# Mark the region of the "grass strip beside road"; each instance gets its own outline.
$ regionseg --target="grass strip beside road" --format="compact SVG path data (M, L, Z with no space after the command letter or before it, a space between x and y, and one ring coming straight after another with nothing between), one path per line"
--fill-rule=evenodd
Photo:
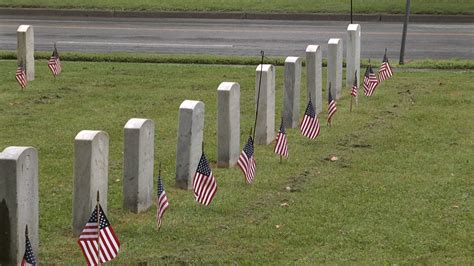
M22 92L14 79L16 64L15 60L2 60L0 64L0 124L4 125L0 133L0 151L9 146L34 146L39 151L40 219L40 259L48 264L71 265L85 263L71 230L73 175L73 145L75 134L84 129L105 130L110 137L108 217L122 243L122 249L113 264L159 263L168 264L441 264L467 265L474 260L472 222L474 218L474 186L472 176L474 169L474 75L467 71L396 72L393 78L381 84L372 98L361 97L353 112L349 112L349 90L345 89L331 128L325 126L326 112L320 113L321 135L313 141L301 136L297 129L287 129L290 157L281 164L273 152L273 145L256 145L257 173L253 185L246 185L240 169L216 169L216 89L222 81L235 81L241 85L241 145L245 141L254 118L255 66L240 66L98 62L63 62L63 73L55 79L49 72L46 60L36 60L36 79ZM132 116L153 119L156 124L155 151L155 174L159 161L163 164L162 175L170 205L160 232L156 232L155 207L142 214L134 214L122 209L123 127ZM178 109L184 99L202 100L205 104L205 120L204 137L207 155L219 186L215 200L209 208L196 205L191 191L180 190L174 187ZM283 67L277 67L276 94L276 114L281 114L283 94ZM306 81L303 70L301 95L305 95ZM306 97L301 96L300 113L304 110ZM338 161L330 162L330 156L338 156Z
M270 1L258 0L195 0L191 1L187 0L137 0L133 1L125 0L103 0L99 1L95 0L0 0L0 6L5 7L25 7L48 8L67 8L90 9L119 10L176 11L211 11L215 12L224 11L228 12L232 11L245 12L282 12L333 13L348 13L350 10L350 1L346 0L301 0L297 1L287 0L274 0ZM432 1L420 0L411 2L411 12L419 14L474 14L474 2L470 0L434 0ZM393 13L397 14L405 12L405 0L353 0L353 12L370 14L375 13Z
M209 55L201 54L166 54L144 53L88 53L66 52L60 52L61 60L66 61L93 62L113 62L136 63L164 63L187 64L208 64L231 65L248 65L257 66L261 61L261 57L257 56L252 57L248 56ZM405 65L398 65L396 57L390 60L391 67L400 68L429 69L474 69L474 60L464 60L460 59L440 60L425 59L419 60L406 60ZM265 59L265 63L281 66L284 65L285 57L276 57L270 56ZM0 51L0 60L16 60L16 53L11 51ZM52 52L35 52L35 59L49 59ZM364 59L360 61L362 67L368 66L368 60ZM372 64L379 65L381 61L371 59ZM323 59L322 65L326 67L327 60Z

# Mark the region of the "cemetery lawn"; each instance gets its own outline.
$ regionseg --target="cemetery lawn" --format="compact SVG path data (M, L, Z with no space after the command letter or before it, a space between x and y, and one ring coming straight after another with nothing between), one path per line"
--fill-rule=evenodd
M239 169L216 169L216 90L221 81L235 81L241 84L241 142L243 146L254 119L255 66L192 65L76 62L63 62L63 74L55 79L48 72L45 60L37 60L37 78L22 92L14 79L16 61L2 60L0 64L0 106L1 114L0 149L10 146L32 146L38 148L40 168L40 262L47 264L82 264L84 260L71 230L73 175L73 141L76 134L82 129L98 129L106 131L110 136L109 199L108 217L122 243L120 254L111 264L151 263L192 264L322 264L471 264L474 260L474 122L474 76L472 71L417 71L395 70L395 77L382 84L371 99L361 95L359 105L350 113L348 91L338 105L332 128L325 126L326 111L319 116L322 126L321 136L312 141L301 136L297 129L287 129L290 157L281 164L273 152L273 145L256 147L257 173L253 185L246 185ZM170 203L161 231L157 232L154 218L156 207L138 215L122 210L123 125L132 117L150 118L156 122L155 165L162 161L164 183ZM177 190L174 185L178 108L183 99L203 100L205 104L205 149L218 183L217 195L210 207L196 206L191 191ZM280 115L282 105L283 67L277 69L276 113ZM332 156L339 158L333 162L328 159ZM305 104L302 96L301 114ZM303 75L302 88L306 85Z
M297 1L287 0L258 1L252 0L195 0L191 1L187 0L137 0L133 1L125 0L109 0L105 1L89 0L0 0L0 6L7 7L32 7L55 8L75 8L121 10L149 10L172 11L229 11L252 12L320 12L345 13L350 11L350 1L344 0L301 0ZM474 14L474 2L470 0L437 0L425 1L412 1L411 6L411 13L444 14ZM357 13L405 13L405 0L353 0L353 11Z

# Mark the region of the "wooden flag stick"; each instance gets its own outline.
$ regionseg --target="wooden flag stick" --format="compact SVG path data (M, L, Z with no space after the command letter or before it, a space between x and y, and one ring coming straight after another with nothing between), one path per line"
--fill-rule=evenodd
M98 256L97 254L98 260L98 265L101 265L100 250L101 247L100 242L100 211L99 194L99 190L97 190L97 206L96 204L97 212L97 227L98 231L97 235L98 249Z
M353 97L351 94L350 108L350 112L352 112L353 101Z

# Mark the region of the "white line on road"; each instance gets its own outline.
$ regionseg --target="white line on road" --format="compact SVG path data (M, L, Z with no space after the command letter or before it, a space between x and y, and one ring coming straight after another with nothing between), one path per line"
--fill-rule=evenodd
M194 44L172 43L144 43L122 42L98 42L78 41L59 41L56 43L61 44L84 45L94 45L117 46L139 46L162 47L164 46L169 47L183 47L204 48L232 48L234 45L220 44Z

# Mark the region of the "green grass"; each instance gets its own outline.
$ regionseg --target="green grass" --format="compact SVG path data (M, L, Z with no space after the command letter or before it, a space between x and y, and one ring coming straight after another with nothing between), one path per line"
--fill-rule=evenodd
M191 1L187 0L138 0L134 1L124 0L103 0L101 1L87 0L0 0L0 6L9 7L34 7L67 8L105 9L124 10L155 10L178 11L233 11L256 12L324 12L345 13L350 11L350 1L346 0L301 0L297 1L285 0L274 0L270 1L258 0L195 0ZM418 0L411 2L411 13L418 13L443 14L474 14L474 5L473 1L467 0ZM353 12L360 13L405 13L405 0L353 0Z
M197 54L168 54L146 53L129 53L125 52L103 53L89 53L67 52L61 52L60 56L62 61L99 62L113 62L136 63L162 63L185 64L211 64L234 65L246 65L255 66L261 63L261 56L239 56L219 55ZM398 68L429 69L474 69L474 60L457 59L435 60L430 59L410 60L406 60L405 65L398 65L395 57L389 62L393 67ZM279 66L284 66L285 57L270 56L265 58L265 63L269 63ZM0 60L17 60L16 52L3 50L0 50ZM52 52L35 52L35 59L49 59ZM369 63L367 59L361 59L361 66L366 67ZM373 64L378 65L381 61L371 59ZM327 60L323 58L322 65L327 66ZM303 65L306 64L303 57Z
M21 91L13 78L16 66L14 61L0 61L0 125L0 149L15 145L36 147L40 155L40 261L49 264L78 264L84 262L75 238L71 235L73 147L74 136L82 129L98 129L108 131L110 138L109 204L108 216L122 243L122 250L113 264L149 263L192 264L396 264L472 264L474 257L473 227L474 215L473 159L474 155L474 74L469 71L396 72L394 78L382 84L372 98L361 97L359 105L350 114L348 96L339 101L332 129L325 125L326 112L321 113L322 131L317 140L312 141L302 137L297 129L287 129L291 157L281 164L273 152L273 145L256 146L257 174L253 185L246 185L239 169L216 169L216 87L223 81L235 81L241 84L241 143L245 140L254 118L255 66L232 66L70 62L63 62L63 74L55 80L48 72L45 59L37 61L37 79L25 90ZM121 209L122 194L123 126L132 117L152 118L156 124L155 148L156 160L163 163L163 176L170 205L160 232L156 232L154 219L155 207L139 216ZM205 150L212 164L219 188L213 203L207 208L194 204L192 192L175 189L174 184L178 108L183 99L198 99L205 101ZM280 66L277 70L276 113L281 113L283 80L283 70ZM335 163L327 160L331 154L340 158Z

